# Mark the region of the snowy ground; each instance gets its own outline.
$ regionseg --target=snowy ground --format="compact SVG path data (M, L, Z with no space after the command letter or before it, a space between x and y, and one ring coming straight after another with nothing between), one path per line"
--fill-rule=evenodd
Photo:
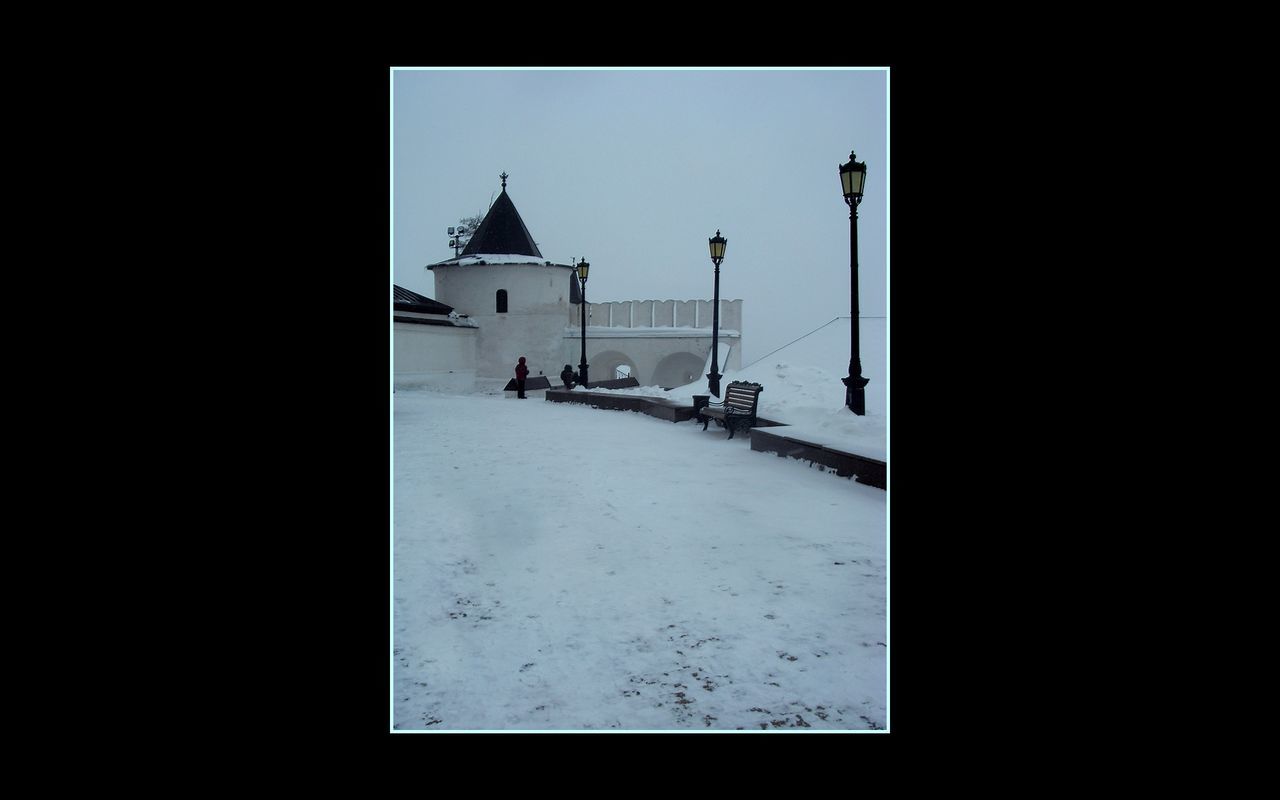
M635 414L482 393L463 396L399 389L393 397L393 529L392 726L397 730L880 730L888 727L887 654L887 493L799 462L751 451L747 436L728 441L724 430ZM838 398L816 406L839 424L863 425L868 440L885 427L868 398L868 417L850 421ZM764 384L771 400L787 393L777 371L803 378L809 369L769 358L755 366L774 373Z

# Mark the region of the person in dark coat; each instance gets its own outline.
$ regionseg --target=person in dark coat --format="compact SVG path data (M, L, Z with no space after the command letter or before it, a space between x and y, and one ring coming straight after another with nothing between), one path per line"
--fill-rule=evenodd
M571 389L576 379L576 376L570 365L566 364L560 375L562 381L564 385L565 389Z
M518 399L527 399L525 393L525 383L529 370L526 364L526 358L521 356L515 370Z

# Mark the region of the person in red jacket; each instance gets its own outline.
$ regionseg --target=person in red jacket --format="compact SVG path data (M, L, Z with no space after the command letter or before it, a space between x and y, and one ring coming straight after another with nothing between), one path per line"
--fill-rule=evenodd
M525 383L529 370L526 364L526 358L521 356L515 370L518 399L527 399L525 393Z

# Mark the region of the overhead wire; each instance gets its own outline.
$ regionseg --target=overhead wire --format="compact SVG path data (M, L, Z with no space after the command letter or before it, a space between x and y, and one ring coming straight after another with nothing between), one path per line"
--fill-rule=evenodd
M850 319L850 315L845 315L836 317L815 329L759 358L742 368L744 370L778 352L802 340L835 322L842 319ZM882 316L864 316L859 319L886 319Z

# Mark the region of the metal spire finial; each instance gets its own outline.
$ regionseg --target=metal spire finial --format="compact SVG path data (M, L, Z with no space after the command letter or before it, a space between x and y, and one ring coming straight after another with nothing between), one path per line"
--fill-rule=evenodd
M506 185L506 180L509 176L505 171L499 175L502 181L502 187L505 191Z

